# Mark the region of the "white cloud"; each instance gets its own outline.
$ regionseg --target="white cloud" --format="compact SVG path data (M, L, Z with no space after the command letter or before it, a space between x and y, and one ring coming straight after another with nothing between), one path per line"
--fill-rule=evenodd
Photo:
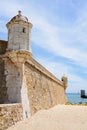
M71 49L71 45L70 47L68 42L67 44L65 40L65 42L60 39L59 34L61 31L61 30L63 31L63 29L55 25L51 24L51 20L50 23L45 16L38 16L40 15L35 13L36 10L32 8L33 11L31 11L31 18L33 25L34 23L34 28L36 28L38 32L35 33L38 33L34 35L32 39L33 39L34 43L35 43L44 48L47 49L47 50L52 52L57 55L61 55L62 56L70 59L78 64L83 65L81 66L86 66L87 62L86 58L87 56L87 52L84 52L84 50L76 48L75 44L72 48ZM7 14L10 15L14 15L17 10L25 8L25 5L21 5L16 2L18 1L14 2L10 0L9 3L7 1L3 2L0 3L1 6L5 8L0 8L1 10L1 12L4 12L7 16ZM80 30L82 26L80 28L80 26L82 23L81 24L78 22L82 21L80 20L76 20L79 21L75 23L78 23L80 24L79 25L75 24L78 26L76 28L76 25L72 31L72 27L71 29L71 33L70 30L68 30L69 32L68 31L67 35L71 36L69 35L70 33L78 36L78 37L80 36L79 40L84 39L84 36L79 34L82 32L80 31L82 30ZM2 27L3 28L0 30L5 32L7 30L3 29L4 22L1 23ZM26 11L27 9L27 13L25 10L26 15L29 17L28 11L29 12L27 8ZM86 39L86 35L85 37L85 41L87 41ZM64 30L65 31L67 32L67 30ZM67 40L69 43L68 39ZM73 40L72 38L71 40ZM74 41L75 42L75 38ZM74 43L72 43L74 44L76 43ZM7 7L9 8L6 8Z
M59 17L56 17L57 16L53 13L52 15L49 10L49 13L47 7L44 12L44 9L42 14L41 16L40 10L36 7L31 4L31 6L28 2L24 1L22 2L17 0L13 1L14 0L9 0L9 2L6 0L0 2L0 26L0 32L1 32L5 33L6 31L5 24L9 21L5 21L11 18L15 15L16 15L18 10L22 10L25 12L22 14L25 14L33 24L34 25L32 31L32 40L34 43L35 44L43 48L48 51L49 51L54 55L64 57L68 60L69 59L75 64L79 65L77 66L85 67L87 70L87 50L86 52L87 44L87 9L86 4L85 8L77 9L76 16L77 14L77 17L74 22L72 26L63 26L62 28L61 22L58 26L57 21L59 24ZM75 86L78 91L79 87L81 88L81 85L86 86L87 83L86 82L81 75L79 76L73 72L73 74L71 71L72 69L73 68L68 65L63 64L55 61L55 62L51 60L49 62L49 59L47 60L42 57L40 58L39 56L39 61L51 71L58 77L60 78L64 73L69 77L69 85L71 86L69 89L75 90ZM52 21L52 20L56 18L56 21L54 25ZM68 22L68 18L67 21L62 21L62 24L66 22ZM50 20L49 20L47 16L51 17L50 18ZM71 2L70 2L71 4L73 3ZM56 7L57 9L57 4ZM48 16L47 14L48 12ZM61 34L61 38L60 36ZM79 45L80 43L80 47ZM50 63L50 67L49 65ZM58 69L58 73L57 71Z
M3 33L3 35L7 35L7 30L6 25L9 20L14 16L17 14L18 10L22 10L23 9L23 5L20 5L17 0L13 1L14 0L7 0L9 1L5 0L4 1L0 1L0 33ZM1 36L0 38L2 39Z
M32 36L32 41L33 39L34 43L44 48L48 51L51 51L53 54L62 56L67 58L67 61L69 58L73 62L77 64L80 66L87 68L87 54L82 47L83 46L84 46L87 41L86 36L86 34L82 33L83 26L79 26L82 25L83 25L79 20L79 24L77 24L77 20L72 27L67 29L67 27L65 28L60 28L59 26L55 25L54 25L44 16L40 16L33 12L32 19L33 25L34 23L34 28L37 30L36 33L34 31L34 36ZM50 58L45 59L42 57L40 57L36 59L40 60L38 61L41 63L50 71L59 78L61 79L61 77L64 73L65 74L68 76L69 80L69 86L67 90L67 92L77 92L81 90L79 89L83 89L83 88L87 90L86 85L87 83L85 79L80 75L79 76L75 73L71 71L72 69L73 68L69 66L62 63L55 62L51 60L50 62L49 59ZM59 36L60 32L64 32L64 30L66 34L67 32L67 38L65 42L61 40ZM78 49L78 46L79 44L75 42L78 42L79 39L82 45L80 48L80 45ZM69 42L72 42L73 40L73 45L69 44ZM85 42L83 43L83 38ZM85 23L84 26L86 26ZM84 38L85 36L85 40Z
M46 70L49 70L52 74L53 72L54 76L58 77L57 78L61 80L61 77L65 74L66 77L67 75L68 79L68 85L67 92L80 92L81 89L85 89L87 92L87 86L86 88L87 84L87 81L85 79L78 75L74 73L73 72L73 67L70 66L62 63L60 61L60 63L56 61L54 61L49 58L38 57L37 59L38 61L39 62L44 66L48 69Z
M7 0L9 1L5 0L4 1L0 1L0 15L10 16L10 17L14 15L15 15L15 14L18 10L23 9L23 5L20 5L18 2L18 0L12 1L14 0Z
M80 48L76 48L75 44L73 47L69 46L69 44L62 43L58 35L59 35L59 30L57 26L51 25L51 23L47 23L49 22L39 17L38 20L34 20L35 26L36 27L40 28L36 31L38 31L38 33L34 35L37 35L33 37L32 35L33 39L34 43L35 43L44 48L48 50L49 51L50 51L57 55L61 55L62 56L70 59L78 64L83 65L81 66L86 66L87 62L87 52L83 52L85 51L81 49L81 46Z

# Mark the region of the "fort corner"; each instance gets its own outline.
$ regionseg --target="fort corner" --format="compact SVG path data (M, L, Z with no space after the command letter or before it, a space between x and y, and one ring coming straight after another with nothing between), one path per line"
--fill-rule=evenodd
M58 79L41 65L34 59L33 59L31 50L30 41L32 25L33 24L29 22L27 17L22 15L21 11L19 11L17 15L12 18L6 25L8 30L8 41L4 41L0 40L0 102L1 104L10 103L20 103L22 104L23 112L23 116L24 118L29 117L39 110L42 109L47 109L54 106L58 104L65 104L67 101L65 91L67 87L67 77L63 76L61 81Z

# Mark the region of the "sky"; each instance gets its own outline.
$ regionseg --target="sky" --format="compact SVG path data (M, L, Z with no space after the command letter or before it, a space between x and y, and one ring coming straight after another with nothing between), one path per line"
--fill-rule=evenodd
M21 10L23 15L27 17L28 19L33 25L31 37L31 46L34 59L35 59L40 63L52 73L59 79L65 74L68 78L68 87L66 91L67 93L71 93L75 92L76 93L80 92L81 89L85 89L87 93L87 0L14 0L3 0L5 1L0 1L0 39L3 40L8 40L6 24L13 16L17 15L19 9L20 10Z

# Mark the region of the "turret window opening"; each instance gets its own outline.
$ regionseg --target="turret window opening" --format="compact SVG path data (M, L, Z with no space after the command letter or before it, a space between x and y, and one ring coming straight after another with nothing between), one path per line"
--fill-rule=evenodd
M26 33L26 28L24 26L23 31L23 33Z

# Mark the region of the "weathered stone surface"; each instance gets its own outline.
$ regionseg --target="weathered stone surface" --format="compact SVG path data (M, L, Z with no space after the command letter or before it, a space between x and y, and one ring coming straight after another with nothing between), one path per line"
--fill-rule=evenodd
M9 42L1 40L0 41L0 54L4 54L5 53L7 48L7 43Z
M46 69L36 62L35 61L35 60L31 58L25 65L25 71L26 79L28 90L28 94L30 102L30 108L31 114L33 114L37 111L41 109L47 109L55 105L60 104L65 104L67 100L66 99L65 91L63 83L55 78L52 74L48 73L48 71Z
M7 58L5 62L5 67L6 81L6 85L8 97L8 103L21 103L21 77L20 72L18 67L16 67L14 63L8 58Z
M62 76L61 80L63 83L65 90L67 88L68 84L68 80L66 76Z
M7 102L8 100L7 90L6 85L6 77L4 73L5 69L5 62L4 61L0 59L0 104L3 103Z
M7 24L6 27L7 25L8 33L8 50L22 50L30 52L31 51L30 48L30 38L32 25L29 21L28 23L28 19L24 16L22 14L18 14L10 20Z
M6 104L4 105L0 105L0 130L3 130L9 127L9 126L13 125L18 121L20 121L23 117L22 112L23 114L22 109L22 105L20 104Z
M6 57L8 57L17 67L17 64L22 63L22 64L26 62L24 61L27 61L32 55L32 53L27 51L19 50L21 51L15 50L9 50L7 51L6 52Z

